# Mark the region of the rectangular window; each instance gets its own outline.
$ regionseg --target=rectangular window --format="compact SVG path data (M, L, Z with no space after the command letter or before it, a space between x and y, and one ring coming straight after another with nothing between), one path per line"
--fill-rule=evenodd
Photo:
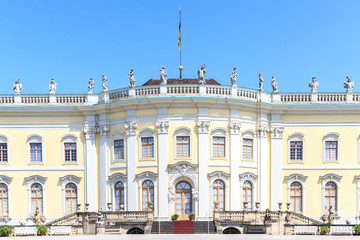
M177 136L176 141L177 139L177 157L189 157L190 155L190 137L188 136Z
M213 140L213 157L225 157L225 137L215 137L214 135Z
M31 162L42 162L42 143L30 143L30 156Z
M301 141L290 141L290 160L298 161L302 161L303 159L303 142Z
M76 162L77 160L77 154L76 143L64 143L65 155L65 162Z
M0 146L0 162L7 162L8 160L7 144L8 143L1 143Z
M337 161L337 153L338 149L337 146L338 142L336 141L325 141L325 159L328 161Z
M114 140L114 156L115 160L123 160L124 158L124 140L122 139L120 140Z
M243 158L246 159L253 159L253 139L245 139L244 137L243 142Z
M142 151L142 157L145 158L149 158L154 157L154 141L153 137L143 137L142 139L141 137Z

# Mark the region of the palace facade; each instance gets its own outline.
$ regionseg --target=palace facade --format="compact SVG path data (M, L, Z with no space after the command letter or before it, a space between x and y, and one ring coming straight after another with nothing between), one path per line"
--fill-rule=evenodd
M181 219L187 219L188 213L195 213L197 220L212 218L214 210L227 211L243 210L246 201L248 209L255 209L256 201L260 203L259 210L278 210L278 203L290 203L290 210L318 219L333 205L336 222L355 221L360 214L360 93L319 93L315 91L310 93L271 93L232 86L224 86L212 79L206 79L206 84L199 84L197 79L168 79L166 84L160 84L160 80L150 80L142 86L107 91L107 86L100 94L56 94L54 90L49 94L26 94L0 95L0 217L16 224L23 222L35 214L36 209L50 221L76 211L79 203L82 211L87 203L90 211L111 210L141 211L147 210L152 201L155 218L165 220L175 213L179 214Z

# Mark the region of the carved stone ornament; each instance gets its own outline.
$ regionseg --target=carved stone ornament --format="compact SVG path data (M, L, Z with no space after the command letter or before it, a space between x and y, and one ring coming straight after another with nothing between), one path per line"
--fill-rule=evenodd
M240 124L238 123L231 122L229 125L230 130L231 134L239 134L240 132Z
M49 93L51 94L55 94L56 93L56 89L57 83L55 83L54 79L52 79L49 85Z
M236 86L237 71L235 66L233 70L230 74L231 84L232 86Z
M278 92L278 86L274 76L272 76L272 84L271 82L272 86L273 92Z
M103 73L102 78L102 83L103 91L108 91L107 78Z
M178 170L181 175L184 175L188 173L190 169L194 168L193 167L189 165L185 164L187 163L183 163L179 165L174 167L174 168Z
M351 81L351 77L349 76L345 77L349 80L345 81L344 82L344 88L346 88L346 92L352 92L354 86L354 82Z
M206 65L204 64L203 63L201 67L198 71L198 83L200 84L204 84L206 83L205 79L205 75L207 71L205 69Z
M268 137L268 134L269 130L267 126L261 125L257 127L257 135L260 137Z
M134 75L134 69L131 69L129 73L128 71L129 79L129 88L131 88L135 87L135 83L136 83Z
M13 89L15 94L21 94L22 89L23 90L22 86L24 85L18 81L20 80L18 78L13 85Z
M283 136L284 128L280 127L275 127L271 128L271 137L274 138L282 138Z
M167 121L160 121L156 123L157 129L159 134L164 133L168 133L169 122Z
M197 124L198 129L198 133L208 133L209 127L210 126L210 122L208 121L198 121Z
M101 125L103 126L99 126L97 130L97 133L98 131L100 135L104 136L108 136L110 131L110 126L108 125Z
M262 90L263 86L263 81L264 83L261 71L259 74L259 90L262 91L263 89Z
M129 122L131 123L126 123L124 126L126 130L127 135L136 135L137 123L133 122Z
M94 83L93 78L90 78L89 82L88 83L88 94L92 94L93 92L94 87Z
M173 188L169 187L168 190L168 198L169 202L173 202L175 199L175 192Z
M309 84L310 89L311 87L311 92L317 92L317 87L318 89L319 84L320 83L316 82L316 77L313 77L311 82Z
M164 66L161 66L160 69L160 84L165 85L167 84L167 74Z
M199 192L197 190L193 189L192 190L192 197L194 201L198 201L199 199Z
M86 140L87 140L95 138L96 130L95 128L91 128L88 124L85 124L83 130L84 136Z

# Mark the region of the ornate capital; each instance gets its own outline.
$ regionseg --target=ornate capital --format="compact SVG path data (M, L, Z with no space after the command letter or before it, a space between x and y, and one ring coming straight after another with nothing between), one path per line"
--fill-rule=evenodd
M124 125L126 130L126 134L129 135L136 135L137 123L135 122L129 122L131 123L127 123Z
M85 124L83 128L83 132L84 134L85 140L88 140L95 139L96 134L96 130L95 128L91 128L88 124Z
M257 128L257 133L258 137L264 137L264 138L268 137L269 128L267 126L263 125L259 125Z
M231 122L229 125L231 135L232 134L239 134L240 132L240 128L242 126L238 123Z
M282 139L283 135L284 129L283 127L272 127L271 130L271 138L280 139Z
M101 125L103 126L99 126L97 129L97 133L98 131L100 135L103 136L109 136L110 128L110 126L108 125Z
M210 122L208 121L198 121L197 124L198 129L198 133L208 133L209 125L210 127Z
M160 121L156 123L157 129L159 134L160 134L164 133L162 134L168 133L169 122L167 121Z

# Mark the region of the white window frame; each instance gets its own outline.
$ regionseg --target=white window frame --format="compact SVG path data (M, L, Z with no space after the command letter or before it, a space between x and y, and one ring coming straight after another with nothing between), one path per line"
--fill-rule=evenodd
M173 137L174 145L174 152L175 160L191 160L192 158L192 138L191 129L187 127L180 127L176 129L175 129ZM177 137L189 137L189 156L187 157L178 157L177 154Z
M257 175L253 174L255 173L247 172L245 172L239 175L240 181L240 204L241 204L240 208L243 210L244 210L243 201L243 193L242 195L244 184L247 180L248 181L252 184L252 202L251 209L255 210L255 202L257 202ZM250 207L248 204L248 208L250 208Z
M23 178L27 185L28 197L28 217L32 217L31 208L31 186L36 183L38 183L42 186L43 190L43 216L46 216L46 187L45 183L47 179L47 177L43 177L38 175L34 175L26 178Z
M124 132L117 131L117 132L112 133L111 138L111 145L112 161L113 163L120 162L126 162L127 157L126 152L127 146L126 137L124 133ZM124 159L120 159L120 160L115 159L115 154L114 141L116 141L117 140L123 140L124 142Z
M0 183L5 184L7 186L8 190L8 218L11 218L12 216L11 211L12 213L11 208L11 202L12 204L11 197L11 181L14 179L5 175L0 175Z
M7 136L3 134L0 134L0 143L6 143L7 145L7 162L0 162L1 165L9 165L10 161L10 143Z
M229 154L229 150L228 152L229 147L228 144L229 146L228 136L227 132L225 128L214 128L211 133L210 138L211 136L211 159L214 160L220 160L227 161ZM224 137L225 141L225 145L224 152L225 156L223 157L214 157L213 154L213 138L215 137Z
M139 157L139 161L153 161L157 159L157 139L154 130L149 128L143 128L145 129L141 129L139 135L138 135ZM154 143L153 147L154 155L153 157L142 157L142 145L141 138L143 138L144 137L153 137L153 141Z
M112 201L112 211L115 211L115 186L118 181L122 182L124 186L124 211L128 210L127 209L127 178L125 174L121 173L116 173L109 176L110 186L112 187L110 188L111 194L110 194Z
M302 210L300 213L304 215L305 215L305 187L306 179L309 177L299 174L292 174L290 175L285 177L285 179L287 183L287 202L290 203L290 190L291 184L295 182L299 182L301 184L302 188L302 200L301 202L302 206Z
M256 143L256 135L255 131L251 130L246 130L242 132L240 145L241 144L240 148L240 152L241 160L244 161L252 162L256 162ZM243 141L244 137L246 139L252 139L253 141L253 158L251 159L243 158Z
M81 202L80 197L80 182L82 178L74 175L67 175L63 177L58 178L62 185L62 196L63 202L62 200L63 216L67 215L66 214L66 185L70 183L72 183L76 185L77 189L77 204Z
M304 136L306 136L302 133L297 132L292 134L290 134L288 140L288 163L305 163L305 140ZM297 160L292 160L291 157L291 144L289 144L293 141L301 141L302 143L302 159L301 161Z
M38 134L33 134L29 136L28 136L27 140L27 144L28 152L27 150L28 160L28 164L31 165L44 165L45 163L44 155L45 147L44 141L42 136ZM31 159L31 153L30 155L31 149L30 144L32 143L41 143L42 149L42 161L40 162L32 162Z
M149 171L147 171L136 175L136 177L138 181L138 207L139 211L142 211L142 196L143 198L142 190L142 186L145 181L149 180L153 182L154 186L154 203L153 208L154 216L157 216L157 207L158 209L157 202L158 202L157 197L157 179L158 175Z
M328 209L325 210L325 187L328 182L333 182L336 184L337 190L336 194L337 198L336 200L337 204L336 208L337 208L337 211L335 211L335 209L333 209L336 216L341 216L340 211L340 205L341 207L340 200L340 182L342 178L343 177L333 173L330 173L320 177L322 189L322 212L328 214Z
M61 142L62 160L62 164L67 165L78 165L79 163L79 145L77 136L72 134L67 134L62 137ZM65 143L76 143L76 162L66 162L65 159Z
M221 180L225 184L224 195L225 193L224 199L225 197L225 202L224 211L228 211L229 209L230 194L229 191L229 182L230 174L228 174L222 171L214 171L216 172L209 173L208 176L210 180L210 200L211 204L210 208L212 213L215 209L214 207L213 196L213 185L216 180Z
M339 163L340 161L340 135L337 133L328 133L324 136L323 141L323 163ZM337 159L336 161L326 160L325 147L325 142L328 141L337 141Z

